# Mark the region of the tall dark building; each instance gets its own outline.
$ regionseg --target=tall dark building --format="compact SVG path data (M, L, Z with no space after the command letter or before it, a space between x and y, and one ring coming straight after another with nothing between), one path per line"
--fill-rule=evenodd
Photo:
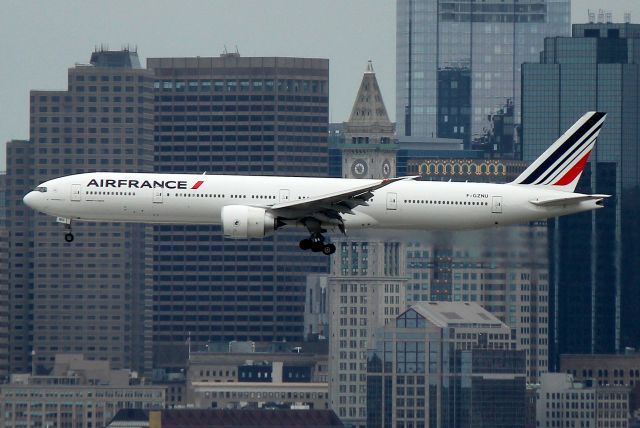
M33 276L33 243L32 217L36 214L22 203L23 195L33 187L33 147L29 141L21 140L12 140L7 143L6 150L5 203L9 245L9 317L9 372L23 372L30 369L30 356L32 336L29 324Z
M422 138L451 138L463 140L467 149L473 145L483 150L510 154L514 153L514 125L520 121L520 67L523 62L536 60L545 36L569 36L570 0L564 0L429 0L397 0L396 69L396 112L398 135L401 142L407 137Z
M550 311L551 361L557 365L558 355L566 353L609 353L623 350L627 346L640 347L640 332L637 321L637 309L640 305L640 272L632 261L640 260L640 221L638 215L640 208L640 131L638 127L640 112L640 24L582 24L573 26L573 37L547 38L539 63L523 65L522 98L524 160L532 161L585 112L596 110L606 112L607 117L593 152L577 188L578 192L613 195L605 201L605 208L597 211L564 217L549 222L550 264Z
M130 51L99 51L92 54L90 63L69 68L67 91L32 91L30 95L30 140L9 142L7 150L6 198L10 269L10 322L11 372L46 370L52 368L55 354L63 352L83 353L87 359L107 359L114 368L130 368L142 371L149 370L151 361L150 312L151 287L146 248L150 248L152 229L143 225L80 223L73 226L77 240L70 244L63 240L63 226L50 217L36 213L22 204L22 196L36 184L60 176L99 170L106 171L151 172L153 157L153 80L149 72L140 68L137 53ZM79 198L85 197L81 186Z
M147 66L155 74L155 172L304 176L326 176L328 171L327 142L328 123L329 63L325 59L244 57L235 54L212 58L149 58ZM303 335L305 283L307 273L328 271L327 259L316 254L300 251L298 247L301 231L280 231L273 237L262 240L238 241L223 239L220 226L198 225L155 226L154 263L153 341L159 358L183 346L188 337L194 342L241 340L262 341L301 340Z
M8 234L6 226L6 176L3 172L0 176L0 379L6 379L9 374L9 304L9 249Z

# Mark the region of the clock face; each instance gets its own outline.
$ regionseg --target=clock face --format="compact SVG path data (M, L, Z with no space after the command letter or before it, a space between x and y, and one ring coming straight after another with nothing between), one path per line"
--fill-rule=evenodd
M356 159L352 164L351 168L351 172L353 176L357 178L361 178L365 177L368 171L368 166L365 160L361 159Z
M384 178L389 178L391 174L391 165L389 161L390 160L385 160L382 165L382 174Z

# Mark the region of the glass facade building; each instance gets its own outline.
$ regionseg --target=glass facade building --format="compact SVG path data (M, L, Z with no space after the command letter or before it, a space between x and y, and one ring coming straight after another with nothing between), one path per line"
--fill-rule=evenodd
M468 0L397 0L396 74L396 115L398 135L401 141L403 136L462 139L469 148L473 143L505 153L513 152L513 126L495 130L497 124L518 124L520 117L520 70L523 62L536 60L546 36L568 36L570 28L570 0L494 0L479 2Z
M409 278L407 292L407 302L430 301L459 301L476 302L508 325L515 336L517 349L526 352L527 382L537 383L540 375L548 370L548 309L549 271L546 221L527 224L473 231L461 231L413 232L405 238L407 254L406 274ZM424 180L437 181L458 181L504 183L514 180L526 167L526 162L507 159L488 159L472 158L479 152L462 150L457 153L437 152L406 160L406 175L420 175Z
M327 147L328 124L329 64L326 59L241 57L235 54L218 57L166 58L149 58L146 65L154 73L155 123L155 171L161 173L184 173L306 176L326 176L328 168ZM299 250L298 241L306 231L279 231L275 236L261 240L231 240L223 238L220 226L202 225L156 225L153 251L154 265L153 339L156 355L161 358L184 349L188 336L193 344L236 340L261 342L302 340L306 276L310 273L327 273L328 258Z
M640 346L640 331L637 327L637 309L640 305L640 273L632 261L640 259L640 224L637 213L640 209L640 163L639 159L640 133L637 123L640 112L640 25L626 24L582 24L573 26L573 37L547 38L539 63L523 64L522 94L523 140L524 160L532 161L585 112L594 110L606 112L607 118L597 143L577 188L578 192L613 195L605 201L605 209L549 221L550 281L550 342L552 367L562 353L609 353Z
M516 341L516 349L524 351L526 358L527 382L538 383L540 375L548 370L548 280L547 227L545 222L478 231L468 231L457 233L446 232L429 234L418 239L414 238L407 242L407 301L411 303L426 301L474 302L480 305L509 326Z
M394 324L386 326L376 342L376 347L369 352L367 368L367 428L395 427L509 427L524 426L526 394L524 352L516 350L508 327L476 304L464 303L424 302L415 305L397 317Z

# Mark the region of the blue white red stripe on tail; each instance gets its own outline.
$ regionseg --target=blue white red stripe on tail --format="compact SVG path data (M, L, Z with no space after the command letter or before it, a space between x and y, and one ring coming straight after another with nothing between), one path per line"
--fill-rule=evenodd
M559 190L573 192L587 163L607 114L600 112L589 112L584 115L519 176L512 184L520 184L550 186Z

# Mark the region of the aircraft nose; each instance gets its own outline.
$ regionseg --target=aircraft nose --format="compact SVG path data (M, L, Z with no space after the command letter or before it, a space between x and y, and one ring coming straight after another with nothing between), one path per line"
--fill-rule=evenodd
M40 196L39 192L33 191L28 192L23 198L23 203L33 209L38 209L39 207Z

